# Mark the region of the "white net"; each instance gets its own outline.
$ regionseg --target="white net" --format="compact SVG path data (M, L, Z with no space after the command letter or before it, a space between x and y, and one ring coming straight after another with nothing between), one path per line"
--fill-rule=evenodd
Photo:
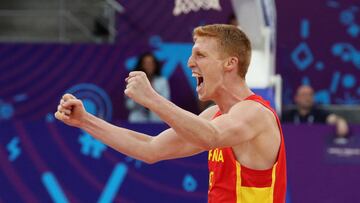
M177 16L181 14L186 14L190 12L190 11L194 11L196 12L200 10L201 9L207 10L212 9L217 10L221 10L221 6L220 5L219 0L175 0L175 6L173 10L173 15Z

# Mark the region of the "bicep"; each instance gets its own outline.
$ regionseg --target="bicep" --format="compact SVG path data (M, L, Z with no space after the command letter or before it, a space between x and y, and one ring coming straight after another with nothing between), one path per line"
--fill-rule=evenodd
M224 115L212 121L212 123L215 127L217 129L218 133L216 140L216 141L213 142L217 145L214 147L228 147L235 146L243 142L247 141L251 139L255 136L254 129L253 129L245 122L241 120L237 120L229 115Z
M170 128L164 131L152 139L151 143L151 147L153 148L156 153L157 159L158 161L163 160L171 159L180 158L191 156L202 152L203 150L200 148L189 143L179 136L178 136L174 130Z
M259 111L259 108L251 104L245 105L241 104L230 110L229 113L221 115L212 121L212 123L216 129L218 133L216 142L217 147L229 147L237 145L255 138L263 128L263 123L267 121L259 119L264 112Z

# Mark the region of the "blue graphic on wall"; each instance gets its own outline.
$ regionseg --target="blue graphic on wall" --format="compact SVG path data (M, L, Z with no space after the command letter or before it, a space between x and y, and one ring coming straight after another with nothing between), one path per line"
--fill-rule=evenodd
M43 184L50 196L54 203L65 203L69 202L66 197L62 189L55 176L52 172L46 172L42 174L42 182Z
M111 121L112 117L112 103L110 98L106 92L101 88L98 86L94 84L88 83L83 83L74 86L67 90L66 92L75 95L77 98L82 100L85 108L86 108L88 112L108 121Z
M355 21L355 15L358 11L358 7L352 6L351 7L342 11L341 12L339 18L340 22L344 25L347 26L347 32L351 37L356 38L359 36L360 36L360 27L358 23L356 22Z
M19 147L19 143L20 141L18 137L13 137L9 143L8 143L6 147L8 151L9 155L8 154L8 159L11 161L13 161L17 159L21 153L21 148Z
M126 165L122 163L117 163L119 164L116 164L112 173L111 173L109 178L99 198L98 203L107 203L114 202L114 200L127 174L128 169ZM69 202L55 175L51 172L45 172L44 174L43 172L41 179L43 184L50 196L54 203L65 203Z
M291 55L291 57L294 63L298 69L303 71L304 70L310 66L314 59L312 52L307 43L303 42L302 42L295 48Z
M360 70L360 50L355 49L354 46L348 43L336 43L332 46L332 50L331 50L333 55L336 56L340 57L343 62L351 62L354 66Z
M346 68L350 65L355 67L356 69L360 69L360 51L353 44L346 42L336 42L331 47L330 53L337 58L341 59L344 64L344 68L340 69L335 69L331 77L330 83L323 88L315 92L315 99L317 103L324 104L329 104L333 102L338 102L344 104L354 104L358 102L360 94L357 90L353 96L350 92L358 86L358 80L354 73L348 72ZM301 84L314 85L311 80L315 78L311 76L313 67L317 71L324 71L326 68L323 62L316 59L314 50L312 50L309 44L310 30L310 21L307 19L302 19L299 24L300 30L299 35L302 40L293 50L290 55L291 60L295 66L296 69L304 74L301 79ZM360 28L356 20L356 15L358 12L358 7L354 6L341 10L339 20L342 25L346 25L347 32L352 38L356 38L360 33ZM336 1L328 1L327 6L334 9L340 9L340 3Z
M81 152L83 155L93 157L91 158L97 159L101 158L102 153L106 150L107 146L105 145L101 142L92 137L91 135L85 132L79 136L79 140L78 140L81 146Z
M293 62L300 71L303 71L307 69L315 61L314 56L312 51L310 47L307 42L303 41L299 43L299 45L292 51L291 56L291 58ZM310 21L307 19L302 19L301 23L300 24L300 35L303 40L306 40L310 35ZM315 64L315 68L320 71L324 69L324 65L322 61L317 61Z
M28 98L27 94L23 93L22 93L15 95L13 98L13 100L16 102L21 102L27 100Z
M98 203L106 203L115 202L113 201L117 194L127 174L128 169L126 165L122 163L117 163L119 164L116 164L114 169L108 180L102 193L98 201Z
M341 75L341 73L339 71L335 71L333 74L332 80L330 85L330 89L329 87L331 93L333 93L337 92L338 88Z
M3 103L0 99L0 120L5 119L3 120L7 120L9 119L13 116L14 112L14 108L12 104L4 102Z
M48 113L45 117L45 121L49 123L51 123L55 121L54 113Z
M28 99L28 98L27 94L23 93L19 93L14 96L9 100L3 101L0 97L0 120L9 120L14 117L15 113L15 104L19 102L22 102Z
M306 76L302 78L302 85L307 85L311 86L311 83L309 77Z
M183 187L185 191L190 192L194 192L196 190L197 186L197 182L195 178L190 174L186 174L183 179Z
M176 68L180 67L184 73L186 77L188 83L192 89L194 94L196 94L196 80L192 76L191 69L187 65L188 59L191 54L192 47L193 43L171 42L163 42L160 36L154 36L149 39L149 45L155 48L153 52L154 54L160 61L164 62L161 75L168 79L172 76L176 69ZM137 57L130 57L125 62L125 67L129 70L133 70L137 61Z

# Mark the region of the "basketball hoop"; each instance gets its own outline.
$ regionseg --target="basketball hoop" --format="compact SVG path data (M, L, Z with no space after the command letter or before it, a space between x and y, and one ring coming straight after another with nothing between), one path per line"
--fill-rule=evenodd
M221 10L221 6L220 5L219 0L175 0L175 6L173 10L173 15L177 16L183 13L184 14L186 14L190 12L191 11L197 12L198 11L201 9L207 10L211 9L218 10L218 11Z

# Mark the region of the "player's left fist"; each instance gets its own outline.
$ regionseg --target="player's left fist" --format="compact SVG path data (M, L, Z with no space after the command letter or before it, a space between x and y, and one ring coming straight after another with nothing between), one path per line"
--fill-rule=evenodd
M148 107L149 103L153 98L157 96L157 95L156 91L152 88L151 84L147 77L145 73L141 71L134 71L129 73L129 75L125 80L127 83L126 88L124 91L125 95L132 99L136 102L143 106Z

